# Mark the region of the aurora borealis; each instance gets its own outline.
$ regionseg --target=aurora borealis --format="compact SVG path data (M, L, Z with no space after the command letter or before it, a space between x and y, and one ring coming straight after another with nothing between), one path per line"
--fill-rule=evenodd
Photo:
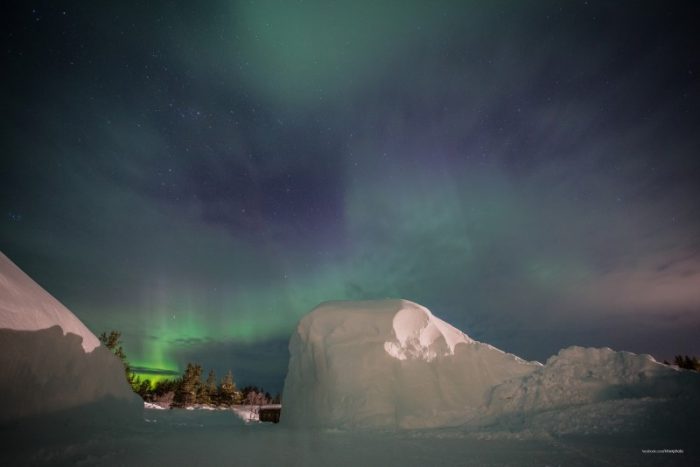
M299 317L323 300L398 297L414 300L471 336L530 359L544 359L566 345L608 346L667 358L677 353L700 354L700 68L695 20L700 12L695 2L657 3L563 2L332 2L296 1L93 3L19 1L7 10L4 54L2 163L0 171L0 249L96 332L119 329L134 366L179 372L190 359L222 373L232 367L239 381L279 390L286 370L288 339Z

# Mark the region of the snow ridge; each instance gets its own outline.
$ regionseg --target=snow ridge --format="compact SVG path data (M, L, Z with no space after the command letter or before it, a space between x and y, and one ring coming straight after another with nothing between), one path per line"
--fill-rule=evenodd
M82 338L82 347L86 353L92 352L100 343L96 336L69 310L34 281L0 251L0 329L8 329L24 331L33 331L47 329L57 325L63 330L64 335L70 333L76 334Z

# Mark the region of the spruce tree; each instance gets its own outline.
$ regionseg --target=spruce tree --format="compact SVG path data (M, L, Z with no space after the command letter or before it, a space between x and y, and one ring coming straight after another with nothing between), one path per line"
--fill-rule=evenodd
M200 365L196 364L188 363L187 367L184 373L180 384L176 392L174 401L177 406L188 406L196 403L199 390L202 385L201 380L201 373L202 369Z
M237 399L237 393L238 393L233 377L232 372L230 369L222 381L219 390L219 402L224 405L228 405L229 406L239 402Z
M210 404L214 402L217 397L217 391L216 378L214 370L210 370L206 382L201 387L199 394L199 398L198 402L204 404Z
M674 359L674 364L680 368L683 368L684 366L684 360L682 356L680 355L676 355Z
M125 353L121 344L121 332L112 330L108 335L105 331L98 336L99 341L116 356L120 359L124 367L126 379L134 391L138 393L139 392L140 382L136 376L131 371L130 365L128 361Z

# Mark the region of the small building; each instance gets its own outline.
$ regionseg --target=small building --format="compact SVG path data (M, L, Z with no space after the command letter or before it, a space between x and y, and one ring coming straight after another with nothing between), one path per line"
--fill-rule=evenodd
M278 423L280 419L281 409L281 405L277 404L275 405L268 405L260 406L258 410L259 422L267 422Z

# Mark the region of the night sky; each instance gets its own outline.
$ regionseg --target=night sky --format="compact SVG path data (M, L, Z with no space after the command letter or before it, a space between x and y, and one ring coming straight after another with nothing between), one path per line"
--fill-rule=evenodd
M700 354L700 43L698 2L490 1L401 1L91 2L18 2L3 11L2 142L0 173L0 249L95 331L121 329L127 354L135 366L180 372L188 360L220 373L232 367L239 384L261 384L271 391L281 389L288 359L287 342L299 317L323 300L398 297L417 301L471 336L527 358L542 360L568 345L607 346L669 358L678 353Z

